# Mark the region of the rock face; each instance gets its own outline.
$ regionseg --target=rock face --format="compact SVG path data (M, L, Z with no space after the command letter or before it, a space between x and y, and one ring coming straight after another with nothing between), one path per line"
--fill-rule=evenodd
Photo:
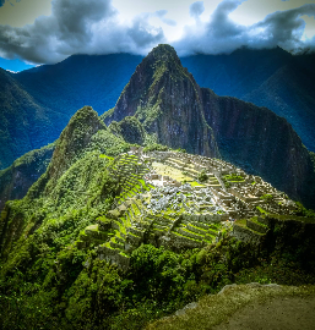
M183 148L192 153L216 157L220 157L241 167L248 171L261 176L279 189L289 194L291 198L300 200L309 207L314 207L315 196L314 187L314 172L309 152L303 145L299 137L285 119L278 116L266 108L262 108L235 98L217 96L214 92L209 89L200 88L190 73L183 67L173 48L167 45L159 45L146 57L138 67L123 91L115 107L104 116L105 123L109 124L113 121L119 121L128 116L135 116L141 122L148 133L156 134L158 142L174 148Z
M315 137L313 128L315 124L315 95L312 91L315 77L315 54L307 54L293 55L279 48L257 50L244 48L239 49L228 55L198 55L182 58L183 65L189 69L200 86L211 88L215 93L221 96L229 95L255 104L259 106L264 106L271 110L288 121L301 138L304 145L311 151L315 151Z
M303 145L300 138L285 119L276 115L267 108L263 108L229 97L219 97L211 90L201 88L207 123L212 127L222 158L239 166L251 173L259 175L278 189L286 192L294 199L301 200L310 207L315 207L314 178L314 171L309 151Z
M186 69L182 67L180 60L172 47L167 45L160 45L152 50L152 51L142 62L138 67L123 91L114 109L108 113L105 119L105 123L108 124L114 120L119 121L126 117L135 115L143 125L147 132L156 134L158 142L169 146L173 148L180 148L184 146L188 152L213 156L215 157L219 156L217 145L211 127L206 123L205 115L202 102L200 89L193 77Z

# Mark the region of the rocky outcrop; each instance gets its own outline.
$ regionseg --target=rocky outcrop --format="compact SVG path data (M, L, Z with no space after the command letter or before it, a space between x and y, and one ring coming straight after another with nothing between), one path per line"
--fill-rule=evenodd
M173 48L167 45L159 45L146 57L138 67L123 91L114 109L103 116L106 124L121 120L127 116L135 116L142 124L148 133L156 135L159 143L167 145L173 148L182 148L192 153L216 157L220 157L241 167L247 171L260 176L271 183L277 188L289 194L291 198L302 201L307 207L315 207L315 176L309 152L303 145L300 138L285 119L276 115L271 111L231 97L219 97L209 89L200 88L190 73L183 67Z

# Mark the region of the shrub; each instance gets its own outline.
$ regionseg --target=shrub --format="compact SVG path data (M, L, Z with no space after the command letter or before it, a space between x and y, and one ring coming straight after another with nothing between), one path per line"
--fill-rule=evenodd
M198 179L200 182L204 182L207 181L208 177L208 175L207 175L205 170L202 170L199 175L198 178Z

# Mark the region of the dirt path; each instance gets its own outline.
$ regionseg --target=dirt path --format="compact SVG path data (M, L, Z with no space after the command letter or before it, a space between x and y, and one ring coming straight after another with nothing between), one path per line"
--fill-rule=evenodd
M228 321L212 328L214 330L315 330L315 297L309 298L281 297L273 298L268 302L263 304L252 302L231 316Z

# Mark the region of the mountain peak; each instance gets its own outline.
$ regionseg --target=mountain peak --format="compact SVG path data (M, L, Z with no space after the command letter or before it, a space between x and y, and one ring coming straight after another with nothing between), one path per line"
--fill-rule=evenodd
M161 66L165 68L172 69L172 72L175 68L175 70L182 69L182 65L180 60L174 48L171 46L167 44L161 44L156 47L152 49L152 50L146 57L143 62L143 63L146 67L147 64L156 69Z
M200 89L193 77L182 65L180 60L174 48L169 45L162 44L154 48L138 66L130 80L123 91L115 107L109 112L103 116L104 122L108 125L113 121L119 122L128 116L135 116L149 135L153 133L158 143L169 146L176 149L182 147L184 143L188 152L217 156L219 155L215 139L211 128L205 124L205 116L201 102Z
M149 58L156 58L160 60L174 59L179 60L179 58L174 48L171 46L167 44L159 44L159 45L151 50L151 52L146 56Z
M52 159L49 170L49 176L55 180L57 180L67 168L69 168L71 164L74 160L90 142L92 137L97 131L107 129L103 122L101 122L96 111L95 112L91 106L85 106L76 112L70 120L68 124L62 132L58 140Z

